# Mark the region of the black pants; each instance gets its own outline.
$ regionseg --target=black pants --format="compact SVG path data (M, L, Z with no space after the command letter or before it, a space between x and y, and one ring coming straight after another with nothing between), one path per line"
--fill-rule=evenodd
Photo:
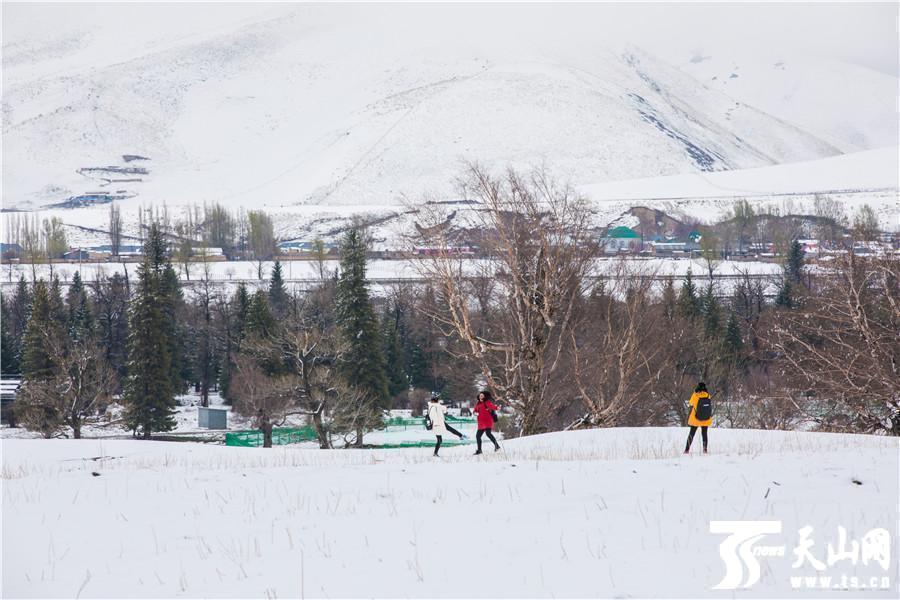
M688 436L685 451L689 451L693 438L698 427L696 426L690 426L690 430ZM703 444L703 449L706 450L708 445L708 433L707 435L708 426L701 426L701 432Z
M451 426L445 423L444 427L447 431L456 435L461 438L463 437L463 434L458 431ZM442 443L442 435L436 435L436 443L434 451L434 454L437 455Z
M496 440L492 434L492 430L490 427L483 429L478 429L476 435L477 449L478 453L482 451L482 438L485 433L497 449L499 446Z

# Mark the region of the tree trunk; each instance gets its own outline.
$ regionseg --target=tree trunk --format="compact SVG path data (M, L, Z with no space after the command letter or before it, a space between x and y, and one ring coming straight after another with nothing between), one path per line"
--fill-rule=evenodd
M358 448L363 448L363 441L364 431L362 427L357 427L356 434L356 438L354 446Z
M142 433L142 439L146 440L150 440L151 438L151 431L149 428L145 428Z
M313 425L320 445L320 449L331 449L332 447L330 438L323 422L321 411L313 412Z
M73 419L72 423L73 435L73 439L81 439L81 424L79 420Z
M273 434L272 436L273 429L273 425L269 424L262 425L262 429L264 437L264 441L263 448L271 448L272 444Z

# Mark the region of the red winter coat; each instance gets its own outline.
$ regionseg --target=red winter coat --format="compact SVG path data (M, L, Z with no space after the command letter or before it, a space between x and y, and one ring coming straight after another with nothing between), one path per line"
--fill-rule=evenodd
M477 427L479 430L484 429L493 428L494 422L491 412L498 410L498 407L488 400L476 403L473 411L477 416Z

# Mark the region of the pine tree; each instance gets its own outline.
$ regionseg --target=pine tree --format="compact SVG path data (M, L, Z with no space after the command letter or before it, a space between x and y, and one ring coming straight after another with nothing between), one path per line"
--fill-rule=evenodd
M118 273L114 273L111 277L99 283L95 289L96 326L98 343L105 351L105 358L119 379L120 386L126 375L126 366L128 335L128 293L124 277Z
M178 274L168 259L164 257L164 262L161 268L160 290L159 299L165 318L165 333L168 344L171 363L170 377L172 382L172 387L176 395L184 393L187 388L188 382L192 380L192 362L187 358L191 356L190 346L194 338L188 334L183 318L184 306L184 299Z
M21 362L21 367L23 378L36 381L49 379L53 373L53 364L45 342L46 336L50 334L61 325L52 317L50 293L44 280L38 280L33 287L33 297L31 314L24 334Z
M250 304L246 321L246 334L254 336L263 339L268 338L274 334L276 329L276 321L271 311L266 293L261 290L257 290L252 297Z
M775 300L775 304L780 307L787 308L794 308L793 287L790 280L784 279L779 287Z
M804 258L802 246L799 241L795 239L792 242L786 257L784 268L786 278L790 281L800 283L802 280L802 273Z
M144 260L138 270L138 286L130 307L128 375L124 392L126 407L125 419L129 427L140 432L145 439L149 439L152 432L169 431L176 426L174 417L177 367L172 362L172 350L178 342L172 339L176 333L172 283L166 271L172 269L165 255L165 246L158 224L152 224L144 248Z
M23 274L17 284L15 292L7 301L6 308L7 312L3 316L3 325L8 334L7 342L9 346L8 355L4 354L4 362L10 367L12 373L20 373L24 339L32 308L32 293Z
M219 386L221 396L230 404L232 400L230 390L231 376L235 365L234 360L240 349L242 340L245 334L252 300L245 285L242 281L228 305L222 320L226 327L224 345L224 351L225 355L219 375Z
M14 347L14 342L10 334L10 312L8 303L6 297L0 294L0 370L3 374L18 373L19 369L18 361L18 357Z
M693 318L697 316L701 313L700 301L698 297L695 284L693 283L692 272L688 269L685 279L679 292L678 305L683 315L689 318Z
M416 388L429 389L432 387L432 379L430 375L430 367L428 354L421 345L409 339L405 353L407 358L406 371L409 375L410 385Z
M345 234L341 244L340 274L336 294L336 307L337 325L348 348L342 359L342 372L350 385L365 393L369 402L368 411L370 420L378 420L379 409L386 408L389 400L387 379L385 375L385 362L376 318L369 297L366 278L366 255L367 247L362 232L357 228L352 228ZM363 429L362 424L357 427L357 444L361 446Z
M776 296L775 305L786 308L794 308L797 304L798 299L797 295L797 291L802 289L802 274L804 258L802 246L796 238L792 242L785 260L783 267L784 274L782 283Z
M391 397L395 397L399 394L408 390L409 384L405 371L405 358L400 333L400 307L394 306L393 310L387 311L382 320L382 338L384 345L384 353L388 386L388 392Z
M273 313L278 319L282 319L287 314L290 302L290 299L284 284L282 266L279 260L276 259L272 272L268 294L269 304Z
M715 339L721 334L721 311L718 300L715 295L712 284L707 287L702 300L702 310L704 321L704 328L707 339Z
M79 273L76 271L67 294L68 318L68 329L70 337L76 341L92 338L94 331L94 321L87 294Z
M743 350L743 342L739 322L736 314L732 311L729 315L723 339L723 349L725 356L732 364L736 365L742 362Z
M239 285L232 303L235 307L235 328L236 338L239 342L243 335L248 321L252 299L245 285L242 281Z
M62 327L65 331L68 327L69 318L68 311L62 297L62 287L57 275L51 281L48 292L49 308L50 315L55 324Z

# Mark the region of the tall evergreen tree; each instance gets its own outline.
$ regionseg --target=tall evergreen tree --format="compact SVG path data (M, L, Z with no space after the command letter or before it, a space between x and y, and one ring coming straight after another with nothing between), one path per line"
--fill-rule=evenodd
M251 306L252 300L245 284L242 281L239 285L232 302L235 308L235 328L236 338L238 343L243 336L247 325Z
M716 298L712 283L705 290L702 300L702 311L704 322L704 328L707 339L717 339L721 333L721 310L718 299Z
M38 280L33 287L33 296L31 313L24 336L21 361L21 367L23 378L36 381L49 379L53 373L53 363L45 343L46 335L56 329L60 329L60 325L53 317L50 293L46 284L43 280Z
M388 387L388 392L391 397L395 397L399 394L408 390L409 384L405 371L405 359L400 332L400 309L396 305L390 310L386 311L382 320L382 335Z
M10 333L10 314L9 305L5 296L0 293L0 370L3 374L18 373L19 369L18 360L18 356L15 350L15 344Z
M791 281L798 283L802 282L802 272L804 260L804 255L802 246L798 240L794 239L789 248L785 261L784 269L786 278Z
M340 273L336 295L336 310L337 324L347 348L342 360L342 371L348 383L364 393L368 400L367 412L370 420L378 420L379 409L386 408L389 400L387 379L385 375L385 364L377 321L369 296L366 278L366 258L367 246L362 232L357 228L351 228L344 236L341 243ZM363 425L357 426L357 444L362 445Z
M429 355L423 347L413 339L409 339L405 353L407 358L406 367L406 371L409 375L410 384L415 388L430 389L433 387L433 380L431 376L430 368Z
M184 319L184 299L180 281L177 272L169 260L165 258L161 270L160 301L162 309L166 319L165 326L165 333L168 344L171 361L171 370L170 375L173 389L176 395L184 393L192 376L192 363L189 358L192 354L191 349L194 339L188 334Z
M54 276L50 284L48 291L49 309L51 317L55 324L66 330L68 327L69 318L68 311L62 297L62 287L60 282L58 276Z
M96 311L96 325L98 344L104 349L106 360L118 378L118 385L121 386L126 375L128 338L128 310L129 306L128 291L124 277L115 272L112 276L97 283L94 287L94 304Z
M92 337L94 332L94 321L86 290L78 271L76 271L67 294L68 320L68 330L70 337L74 340L84 340Z
M166 281L165 266L168 262L165 256L163 239L158 225L152 224L144 248L144 260L138 270L138 284L131 306L129 330L129 349L128 372L124 393L126 405L125 421L135 432L139 431L145 440L150 438L152 432L169 431L175 427L175 368L172 363L173 336L174 332L171 282Z
M279 260L276 259L272 272L268 294L269 304L275 316L280 319L287 315L290 303L290 299L284 283L282 266Z
M690 318L693 318L700 315L701 311L701 305L693 279L691 270L688 269L686 276L679 292L678 301L678 305L683 315Z
M28 326L28 320L31 315L31 291L24 275L21 275L17 284L15 293L7 299L6 312L3 317L4 325L7 332L9 348L6 360L11 373L21 373L22 351L22 344L25 337L25 331Z
M257 290L252 297L250 304L246 322L246 334L265 339L274 334L276 327L276 320L272 313L266 293L261 290Z
M793 308L794 306L793 286L790 280L784 279L778 289L778 292L775 299L776 306L787 308Z
M224 327L224 357L220 371L219 378L220 393L227 403L231 403L232 399L230 391L231 378L235 365L235 358L241 348L241 341L245 334L252 301L245 284L241 282L230 301L222 306L221 322Z
M739 322L736 313L731 310L726 326L723 341L723 350L726 358L732 365L737 365L742 362L743 352L743 342Z
M776 296L775 305L786 308L794 308L797 304L797 292L802 290L802 274L804 258L802 247L798 240L794 239L790 246L783 265L783 280Z

